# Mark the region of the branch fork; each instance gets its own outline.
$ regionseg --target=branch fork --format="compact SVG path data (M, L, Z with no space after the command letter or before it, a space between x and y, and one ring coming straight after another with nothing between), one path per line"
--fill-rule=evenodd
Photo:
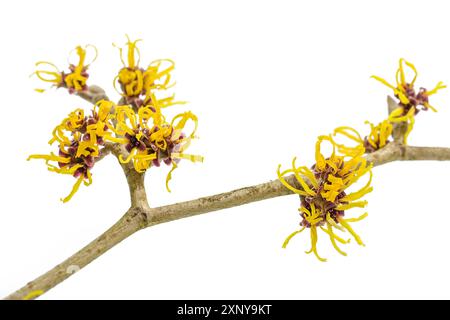
M138 173L131 163L120 163L123 170L129 186L131 206L123 216L109 229L85 247L63 262L5 298L13 300L33 299L48 291L97 258L123 240L140 230L159 224L224 209L281 196L294 194L282 185L279 180L274 180L264 183L235 190L228 192L156 208L151 208L148 203L144 182L145 173ZM394 141L388 143L385 147L367 155L367 160L372 163L374 167L394 161L425 160L431 160L446 161L450 160L450 148L408 146L403 144L403 137L407 128L406 123L395 123L392 134ZM103 89L96 86L90 86L86 92L77 93L80 97L94 104L103 99L108 99ZM124 158L129 154L122 145L113 143L106 143L97 161L111 153L119 159L120 154ZM285 178L288 183L301 190L296 178L292 175ZM397 103L388 96L388 104L389 112L398 107Z

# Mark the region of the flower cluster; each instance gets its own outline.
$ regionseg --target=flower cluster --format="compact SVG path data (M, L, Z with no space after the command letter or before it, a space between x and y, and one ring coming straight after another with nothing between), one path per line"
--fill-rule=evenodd
M127 48L127 64L123 57L123 48L119 48L121 60L123 64L123 67L113 81L115 89L119 83L120 90L118 90L125 100L126 104L131 104L136 107L140 107L144 102L148 103L153 90L166 90L175 84L170 84L171 74L175 65L173 61L169 59L162 59L151 62L146 69L139 66L140 60L140 51L136 45L140 40L131 41L127 36L128 40L126 44Z
M166 183L167 190L170 191L168 184L172 173L181 159L185 159L195 162L199 162L203 161L203 157L184 153L191 141L195 136L198 121L196 116L190 111L175 116L170 123L166 121L158 106L157 100L154 100L156 108L149 106L141 106L136 114L130 106L121 106L117 107L114 117L116 121L116 125L109 125L109 128L118 136L123 138L115 138L114 141L123 144L129 154L127 158L119 157L120 163L127 163L132 161L136 171L143 172L153 165L159 167L162 162L168 165L173 165L167 176ZM186 135L183 130L190 119L194 124L194 128L190 134Z
M404 59L400 59L396 77L396 86L391 85L385 80L376 76L372 77L394 90L395 98L399 99L398 108L394 109L387 118L376 125L366 120L370 128L369 134L363 137L358 131L351 127L343 126L336 128L331 136L319 136L316 146L316 163L310 168L303 166L297 167L294 158L291 168L281 172L278 166L278 176L283 185L300 196L301 203L300 212L301 220L300 224L301 228L288 236L283 245L285 248L293 237L306 229L310 229L311 250L306 253L314 253L319 260L326 261L317 253L318 228L328 235L333 246L340 254L347 255L338 247L337 242L344 244L350 241L343 239L335 233L336 230L349 232L359 245L363 245L361 239L354 231L349 223L359 221L367 216L367 212L357 218L344 218L345 210L357 207L362 208L367 205L367 201L360 199L372 190L371 183L372 177L371 166L363 156L381 149L391 142L390 138L393 132L393 123L406 122L408 126L404 136L405 145L414 124L414 117L422 110L437 110L429 104L429 97L445 87L440 81L431 91L421 87L417 92L414 87L417 76L417 71L414 65ZM367 173L369 174L368 182L359 191L348 193L347 189ZM331 145L333 150L330 156L326 158L321 151L321 146L324 141L328 141ZM414 77L410 82L406 82L405 66L411 69L414 73ZM284 177L288 174L294 174L289 180Z
M49 171L64 174L68 174L74 176L77 180L68 196L61 200L65 202L69 201L77 191L83 181L86 186L92 184L92 177L91 170L94 166L96 160L100 155L101 149L104 145L104 141L110 136L106 122L113 104L108 101L102 100L97 103L89 116L85 116L83 109L78 109L70 113L53 131L52 138L48 144L58 143L58 154L43 155L39 154L30 155L28 159L41 159L45 160Z
M368 135L362 138L358 131L351 127L342 126L335 129L333 133L334 136L342 136L356 144L351 146L334 142L339 152L347 156L354 156L362 152L365 153L371 153L380 149L387 145L390 142L389 137L391 136L393 129L392 123L387 119L376 125L368 121L364 122L369 125L371 129Z
M409 123L404 138L404 143L407 144L407 139L415 123L415 117L421 109L425 111L429 109L435 112L437 111L429 102L429 97L435 94L440 90L447 87L441 81L431 90L421 87L417 91L414 86L418 75L417 70L413 64L402 58L399 61L399 66L396 73L396 86L391 84L383 78L376 76L372 76L372 77L393 90L395 96L399 101L399 107L391 112L388 119L391 123L405 122ZM414 75L413 79L409 82L406 81L405 66L409 68L413 71Z
M92 167L101 157L106 142L123 145L127 157L120 155L119 159L122 164L132 162L135 170L141 173L154 166L159 167L162 163L173 166L166 177L166 189L170 191L168 184L181 159L185 159L194 162L203 162L203 157L185 153L195 135L198 123L197 116L189 111L178 114L170 121L165 118L162 111L167 107L184 103L175 100L173 95L161 98L157 97L158 90L168 90L174 64L170 59L153 61L146 69L139 67L139 51L136 45L137 41L131 41L128 37L128 66L123 60L121 47L120 52L124 66L113 81L119 83L122 97L117 105L111 101L103 100L94 105L91 115L85 116L83 109L76 109L54 129L49 144L58 143L58 152L47 155L38 154L32 155L28 159L41 159L45 160L49 170L57 173L73 175L77 179L70 194L61 201L66 202L72 198L82 183L89 186L92 181ZM56 70L36 70L37 77L46 82L52 82L55 86L68 88L70 93L86 90L87 71L88 65L85 64L86 50L78 46L76 50L79 60L78 64L70 66L70 73L61 72L50 62L37 62L38 66L45 64L51 66ZM162 66L165 62L169 62L169 66L164 68ZM190 121L193 129L187 128Z
M97 56L97 48L91 45L88 45L84 47L78 46L74 49L78 57L78 62L75 64L69 64L69 72L60 71L56 65L50 62L44 61L38 61L35 66L41 68L45 66L49 67L51 69L38 69L33 73L42 81L51 83L58 88L68 88L69 93L80 92L87 90L87 80L89 76L87 72L90 64L96 60ZM95 53L93 60L88 65L86 62L86 50L91 47ZM45 91L45 89L36 89L36 91L41 92Z
M353 142L349 145L336 142L336 146L339 152L345 155L350 156L357 154L363 149L367 154L378 150L387 145L390 141L389 139L393 131L393 124L401 122L407 122L408 124L404 137L405 145L415 122L415 117L420 111L420 105L424 111L430 109L436 112L436 109L429 104L429 96L433 95L439 90L446 87L440 81L433 90L429 91L421 87L417 93L413 87L417 77L417 70L413 64L403 59L400 59L397 74L397 86L395 87L383 79L373 75L372 77L393 89L395 95L399 100L398 108L392 111L388 118L384 120L377 125L375 125L368 121L365 123L370 125L370 131L368 135L363 138L354 128L344 126L336 128L333 134L338 141L341 137ZM410 83L405 80L405 72L404 67L405 65L413 71L415 75Z
M368 202L360 199L372 190L371 183L372 178L371 167L363 156L364 150L360 149L361 153L350 156L340 155L336 149L336 145L331 136L320 136L317 141L315 154L316 162L311 168L296 165L296 157L292 162L292 168L282 171L279 165L277 174L283 185L300 196L301 204L299 209L301 220L300 224L301 228L287 237L283 245L284 249L294 236L306 229L310 229L311 249L306 253L313 253L321 261L327 260L319 256L317 249L318 229L322 230L329 238L334 248L342 255L347 255L339 247L337 242L345 244L351 240L344 240L334 231L348 231L359 245L364 245L361 239L354 231L349 223L359 221L366 217L367 212L357 218L345 218L345 211L352 208L364 208ZM368 183L356 192L348 192L348 188L368 172L369 176ZM321 146L324 141L328 141L334 147L330 157L325 157L321 151ZM290 184L284 177L288 174L294 174L296 184Z

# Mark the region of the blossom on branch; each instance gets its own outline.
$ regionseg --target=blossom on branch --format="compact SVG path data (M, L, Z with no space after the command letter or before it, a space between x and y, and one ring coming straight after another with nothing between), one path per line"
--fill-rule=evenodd
M159 167L162 162L172 167L166 178L166 189L170 191L168 184L181 159L186 159L195 162L202 162L204 157L185 153L196 133L198 122L197 116L189 111L178 114L171 121L167 121L162 112L167 107L186 103L182 101L176 101L174 95L163 97L157 97L158 91L168 89L174 85L171 81L171 72L174 68L174 62L169 59L162 59L151 62L146 69L140 67L140 53L136 44L141 40L131 41L128 37L126 63L123 54L123 49L119 48L123 66L114 80L114 85L119 84L122 97L117 105L107 100L101 100L94 104L91 115L86 116L83 109L77 109L72 112L53 130L49 144L58 143L58 153L32 155L27 159L44 159L50 171L72 175L78 179L69 196L62 200L66 203L75 194L82 182L88 185L92 183L91 170L97 160L102 158L102 153L106 142L123 145L124 153L119 155L119 160L123 165L132 161L135 170L141 174L152 166ZM79 47L75 49L78 56L77 64L70 64L70 73L61 72L52 62L38 62L37 67L50 66L50 70L40 69L34 72L38 78L55 86L69 89L70 93L88 90L86 82L88 77L87 70L89 66L86 62L86 48L91 47L95 50L94 61L97 56L97 49L93 46ZM189 134L186 133L188 123L192 123L193 128Z
M415 123L415 116L422 110L426 111L430 109L435 112L437 111L429 102L429 97L435 94L440 90L447 87L441 81L431 90L427 90L426 88L420 87L417 92L414 86L418 75L416 67L411 63L402 58L399 61L399 66L396 73L396 85L394 86L384 79L377 76L372 76L372 77L386 86L392 89L396 98L399 99L399 107L391 112L389 116L389 121L393 123L406 122L408 126L404 136L404 143L407 144L407 139ZM406 79L405 70L405 66L412 70L414 74L414 76L412 80L408 82Z
M65 202L69 201L78 190L82 182L88 187L92 182L92 177L91 170L100 154L101 149L104 145L104 139L111 137L106 124L108 116L113 105L110 101L101 100L95 106L90 116L85 116L83 109L77 109L69 114L53 131L49 144L58 143L58 155L52 152L48 155L38 154L29 155L28 159L41 159L45 160L49 171L64 174L68 174L74 176L77 180L74 185L70 194L61 200Z
M119 84L120 90L118 90L125 100L126 104L131 104L136 107L140 107L142 104L142 96L150 94L152 90L165 90L173 86L175 84L170 84L171 76L171 72L174 68L175 65L173 61L169 59L162 59L151 62L146 69L139 66L140 62L140 52L136 44L141 40L132 41L127 37L128 40L126 44L127 48L127 56L126 63L123 57L123 48L119 48L120 56L123 66L114 80L114 86L117 91L117 84Z
M41 68L45 66L48 68L38 69L34 73L41 81L52 83L55 87L59 88L63 87L68 89L69 93L80 92L87 90L87 80L89 76L87 72L90 64L96 60L97 56L97 48L91 45L88 45L83 48L79 45L74 49L78 57L78 62L75 64L69 64L69 72L60 71L56 65L50 62L44 61L38 61L35 66ZM93 48L95 54L93 59L88 65L86 62L86 52L87 48ZM39 92L44 92L46 89L35 89Z
M165 118L162 114L157 100L153 100L153 106L140 107L137 114L136 114L131 106L117 106L114 118L117 121L115 126L108 124L109 128L120 138L106 138L123 144L128 154L128 158L119 157L120 163L127 163L132 161L136 171L140 172L144 172L152 166L159 167L162 162L173 167L166 177L166 187L169 192L168 183L181 158L196 162L203 162L203 157L196 155L186 154L185 151L189 146L196 133L198 121L197 117L190 111L179 114L174 117L170 123ZM182 132L188 121L192 121L194 125L192 132L188 135Z
M363 138L358 131L351 127L343 126L336 128L333 133L333 136L342 136L356 144L352 146L337 143L335 139L333 139L336 146L339 152L347 156L357 156L363 149L365 153L371 153L380 149L387 145L390 142L389 137L391 136L393 129L392 123L387 119L375 126L372 122L367 121L364 123L370 125L371 130L368 135Z
M364 208L368 202L360 199L373 190L371 186L372 175L371 171L372 165L367 163L366 159L362 156L365 150L351 157L338 155L336 151L336 145L330 136L320 136L316 144L316 162L311 168L296 165L296 157L292 162L292 168L282 171L280 164L277 173L282 184L287 188L300 196L301 205L299 209L301 218L300 229L288 236L283 245L284 249L292 238L306 229L310 229L311 249L305 253L313 253L321 261L327 261L318 254L317 246L319 229L327 235L336 251L345 256L347 254L341 250L337 243L345 244L350 241L342 238L334 231L349 232L359 245L364 245L361 239L351 227L350 223L359 221L367 217L367 212L356 218L345 218L345 211L352 208ZM346 190L366 174L370 174L368 181L359 191L350 192ZM321 151L321 146L324 141L328 141L334 149L329 157L325 157ZM284 177L288 174L294 174L297 184L292 186Z

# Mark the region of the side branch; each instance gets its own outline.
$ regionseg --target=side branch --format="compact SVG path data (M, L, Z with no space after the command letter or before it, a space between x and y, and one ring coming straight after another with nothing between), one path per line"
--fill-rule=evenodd
M144 180L145 176L145 172L141 173L137 172L131 162L127 163L120 163L120 157L124 158L123 159L128 157L128 153L125 149L123 145L117 144L112 144L108 146L110 147L111 153L115 155L119 162L123 170L126 177L129 188L131 200L131 207L135 207L140 208L146 211L149 209L149 206L145 189Z
M279 180L274 180L269 182L216 195L156 208L150 210L148 226L152 226L158 224L219 210L237 206L253 202L291 194L294 194L284 187ZM426 147L416 147L406 146L395 143L390 143L386 147L375 152L367 155L367 160L377 166L393 161L422 160L450 160L450 148ZM288 183L299 189L301 189L293 175L285 177Z
M80 269L103 254L111 248L140 229L158 224L205 213L233 207L253 202L291 194L292 192L286 188L277 180L216 195L152 209L148 207L144 186L144 175L135 171L132 164L121 164L130 187L132 206L119 221L102 235L68 259L51 270L10 295L5 299L15 299L36 298L39 293L46 292L70 276L75 271ZM402 161L411 160L450 160L450 148L426 147L414 147L406 146L396 142L392 142L382 149L367 155L367 160L375 166L398 160ZM112 144L107 147L116 157L126 152L120 145ZM300 188L293 176L284 177L291 184Z
M23 287L5 298L7 300L16 300L33 299L49 290L60 283L107 251L112 247L142 228L142 212L138 209L130 209L118 222L92 242L69 258L46 273L28 283Z
M121 166L123 170L129 186L131 201L131 207L136 207L148 210L149 206L147 201L147 197L144 184L145 172L143 173L136 172L132 163L120 163L120 156L124 159L128 157L128 153L123 146L117 143L112 143L106 142L104 147L101 151L99 156L95 161L99 161L111 153L118 159Z

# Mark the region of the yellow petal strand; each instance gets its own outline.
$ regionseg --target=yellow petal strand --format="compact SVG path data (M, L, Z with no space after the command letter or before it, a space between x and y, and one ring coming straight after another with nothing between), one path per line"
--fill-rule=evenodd
M362 220L368 216L368 213L364 213L364 214L356 218L351 218L343 219L347 222L358 222Z
M67 158L54 155L56 154L51 153L50 155L37 154L31 155L27 158L27 162L28 161L32 159L41 159L49 161L53 161L62 163L66 163L66 164L70 162L70 158Z
M399 98L402 103L406 105L410 103L409 99L406 96L401 90L397 89L395 89L394 92Z
M144 87L143 76L142 71L140 70L136 70L135 72L137 76L136 84L136 88L134 90L134 95L139 95L142 91Z
M136 40L132 42L128 36L127 34L128 43L127 41L128 51L127 59L128 61L128 67L132 69L136 67L135 54L137 54L139 60L139 51L135 44L140 41L142 40L140 39Z
M345 242L342 243L346 243L344 240L334 234L332 230L332 226L328 224L327 225L327 230L322 227L321 226L322 231L328 234L331 242L336 251L340 253L341 255L346 256L347 256L347 254L339 248L336 242L337 238Z
M50 82L56 84L57 84L61 83L62 79L61 74L54 72L39 70L34 73L40 80L41 80L45 82ZM47 75L52 77L44 77L44 75Z
M134 159L133 164L136 171L140 173L144 173L150 166L150 161L148 161L140 159Z
M298 189L289 184L284 178L284 175L290 172L292 172L292 169L289 169L282 172L280 172L281 166L281 164L280 164L277 169L277 174L280 181L286 188L295 193L301 195L306 196L309 194L303 190Z
M156 153L148 154L143 153L139 153L134 156L134 159L143 160L153 160L157 158L157 154Z
M405 110L403 107L399 107L395 109L390 113L388 120L392 121L393 119L397 118L403 114Z
M333 156L334 154L334 146L335 146L331 138L327 136L319 136L317 141L316 143L315 152L315 156L317 169L322 170L326 167L326 163L325 158L322 154L321 151L321 145L324 140L327 140L331 142L333 146Z
M195 155L180 153L171 153L171 157L173 158L180 159L184 159L189 160L193 162L203 162L205 158L199 155Z
M63 199L60 200L64 203L65 203L69 201L74 195L78 190L84 178L82 174L77 180L72 189L72 190L68 196Z
M365 152L365 148L362 144L354 147L348 147L344 145L340 144L336 144L337 147L339 152L345 156L354 158L355 157L359 156L361 154L361 150L363 152Z
M345 229L341 226L337 224L336 223L332 218L331 219L330 213L327 213L326 217L326 221L335 228L343 232L345 232Z
M352 228L349 223L348 223L343 219L342 218L338 220L342 225L354 238L356 242L360 245L365 246L358 234L356 234L354 230Z
M304 227L299 230L295 231L288 236L285 240L282 246L282 248L286 248L291 239L298 234L302 232L305 228L306 227Z
M332 228L331 229L331 233L334 239L343 244L347 244L351 242L351 239L350 238L346 240L342 238L336 234L334 232ZM329 224L329 225L327 226L332 227L334 226ZM346 229L342 228L344 232L346 231L344 230ZM337 229L340 230L341 232L341 229Z
M92 183L92 175L90 171L88 169L87 173L87 177L88 181L84 181L84 185L87 186L91 185Z
M399 61L399 67L397 73L397 83L399 83L398 78L398 74L400 77L400 83L401 85L405 85L406 84L405 75L404 71L403 64L404 59L402 57Z
M345 202L349 201L352 201L357 200L361 198L367 194L373 191L373 187L366 187L368 188L363 188L356 192L351 193L340 200Z
M370 77L373 78L378 81L385 85L386 86L394 90L394 91L398 89L392 85L384 79L380 77L373 75Z
M304 180L302 176L299 173L295 165L296 159L296 157L294 157L292 163L292 170L297 180L305 191L310 195L313 196L317 195L315 194L317 193L312 190L311 189Z
M60 168L49 164L47 164L48 168L49 171L58 173L63 174L68 174L73 175L77 169L81 168L83 166L79 164L69 168L65 167Z
M194 128L191 134L187 135L187 136L193 138L197 130L198 124L198 117L191 112L189 111L182 114L180 114L174 117L171 123L171 126L175 128L176 130L180 130L184 128L188 120L192 120L194 123ZM177 120L179 119L178 123L175 126L175 121Z
M434 112L437 112L437 109L432 106L427 102L425 102L424 105L425 107L430 109Z
M82 73L84 66L86 54L86 52L81 46L77 46L76 48L77 54L79 57L79 61L76 67L74 72L79 74Z
M426 92L426 95L429 96L430 96L437 93L438 91L442 89L447 88L447 86L442 83L444 82L440 82L431 90Z
M369 180L366 185L359 190L355 192L349 194L345 196L341 199L341 201L346 202L348 202L360 199L362 197L368 193L369 193L374 190L373 189L370 185L372 181L372 173L373 172L369 171L369 176L370 174Z
M166 189L168 192L172 192L171 191L169 187L169 182L172 178L172 174L173 172L177 167L176 163L174 162L172 162L172 167L168 174L166 178Z
M385 120L379 125L379 147L382 148L385 146L388 140L391 135L393 130L393 126L392 125L389 121Z
M52 67L55 71L55 72L60 73L61 73L57 66L54 64L50 62L46 61L39 61L34 65L37 67L41 65L48 65Z
M87 50L87 48L92 48L94 51L94 56L90 62L86 64L86 68L87 67L91 64L97 60L98 56L98 50L96 46L89 44L85 46L85 50Z
M137 151L137 148L133 148L126 159L123 159L123 157L121 153L119 156L119 162L122 163L129 163L131 160L135 155Z
M341 204L336 207L337 210L345 210L350 209L355 207L364 208L367 204L369 202L365 201L355 201L357 202L353 202L346 204Z
M362 143L364 141L363 140L358 131L353 128L344 126L343 126L336 128L334 131L334 135L338 134L337 133L341 134L358 143Z
M316 188L318 187L318 182L314 174L310 169L305 166L302 166L297 169L299 173L307 177L311 184Z
M328 259L321 258L318 253L317 250L317 243L318 239L317 230L315 226L311 226L310 230L311 240L311 246L312 246L310 251L306 252L308 254L312 252L313 252L317 259L322 262L326 262L327 260Z
M116 92L122 96L125 96L125 94L120 91L117 86L119 78L119 75L117 75L113 80L113 86Z
M417 78L418 74L416 67L414 66L415 65L409 62L404 59L403 60L406 66L407 65L412 71L413 69L414 74L414 78L413 79L410 83L411 85L415 85L414 84Z

